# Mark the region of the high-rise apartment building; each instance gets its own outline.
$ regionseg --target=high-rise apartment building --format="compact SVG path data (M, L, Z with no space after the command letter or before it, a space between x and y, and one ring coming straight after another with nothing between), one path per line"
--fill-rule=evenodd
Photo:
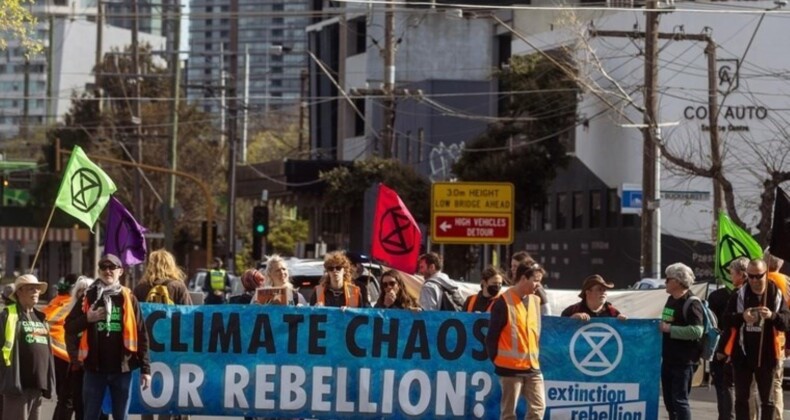
M299 104L301 76L302 71L306 66L306 34L304 30L309 23L307 12L309 8L309 0L193 0L190 6L190 55L187 75L189 96L192 100L199 101L205 111L216 113L220 111L223 86L230 87L235 84L237 97L242 101L245 84L245 80L249 80L249 111L252 119L268 110L295 106ZM249 57L249 66L245 66L245 57ZM249 75L245 76L245 67L249 67ZM227 75L223 84L222 78L223 71Z

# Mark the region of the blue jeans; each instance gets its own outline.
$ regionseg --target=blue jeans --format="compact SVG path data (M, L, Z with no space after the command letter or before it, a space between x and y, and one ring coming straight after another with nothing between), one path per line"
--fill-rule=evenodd
M88 371L85 371L83 390L84 420L99 420L102 412L102 408L103 396L107 388L109 390L112 402L112 416L114 420L127 420L130 403L132 372L108 374Z
M670 420L691 420L691 412L689 404L689 396L691 389L691 384L694 372L697 366L696 364L682 365L667 365L662 363L661 372L661 380L664 402Z

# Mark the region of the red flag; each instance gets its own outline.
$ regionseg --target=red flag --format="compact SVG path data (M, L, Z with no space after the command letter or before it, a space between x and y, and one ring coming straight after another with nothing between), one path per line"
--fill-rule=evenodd
M393 268L408 273L413 273L415 270L422 237L419 227L406 206L395 191L380 183L375 213L371 252L372 257L381 261Z

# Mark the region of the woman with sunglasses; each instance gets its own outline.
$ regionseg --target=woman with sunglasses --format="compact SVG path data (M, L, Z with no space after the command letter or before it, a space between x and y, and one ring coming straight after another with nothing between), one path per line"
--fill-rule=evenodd
M367 298L367 294L362 294L359 288L353 284L350 260L346 256L341 250L325 254L324 263L325 274L320 283L314 290L314 292L310 299L311 306L348 307L360 308L369 306Z
M419 305L412 296L407 293L406 288L401 273L396 270L389 270L382 274L381 281L382 291L374 308L393 309L400 309L421 310Z

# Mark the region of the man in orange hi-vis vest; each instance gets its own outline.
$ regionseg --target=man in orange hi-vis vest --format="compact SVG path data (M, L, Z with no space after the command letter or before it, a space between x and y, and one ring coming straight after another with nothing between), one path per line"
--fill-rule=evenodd
M765 251L763 258L766 263L768 271L767 275L768 279L775 284L781 293L786 304L790 307L790 281L784 274L780 273L784 260ZM780 355L780 359L777 365L777 368L774 374L774 395L775 405L774 420L782 420L784 407L783 400L783 390L782 385L784 374L784 360L790 353L790 340L786 339L787 331L783 336L785 341L784 346L784 354Z
M526 418L530 420L542 420L545 412L544 381L539 362L539 347L541 320L540 299L533 293L546 273L538 264L523 262L517 267L513 286L496 298L490 310L491 314L489 328L486 338L486 348L490 359L495 367L495 372L499 376L502 394L500 406L500 418L506 420L515 419L519 397L523 396L527 400L528 410Z
M68 341L75 340L82 333L79 342L78 359L71 362L82 363L84 367L83 398L85 420L98 420L101 414L102 398L97 398L109 388L112 404L112 418L118 420L127 420L131 393L132 370L141 368L140 385L144 391L151 385L151 371L148 348L148 335L138 301L130 290L122 285L119 280L124 271L122 263L116 255L108 254L99 260L99 278L86 291L82 301L74 306L66 320L65 328Z
M50 328L50 339L51 349L54 356L57 402L53 418L57 419L66 418L71 418L74 410L71 397L81 398L81 395L73 397L69 389L67 378L70 362L66 347L64 326L66 317L72 306L72 297L70 291L78 278L78 274L67 274L57 286L57 294L43 310Z

